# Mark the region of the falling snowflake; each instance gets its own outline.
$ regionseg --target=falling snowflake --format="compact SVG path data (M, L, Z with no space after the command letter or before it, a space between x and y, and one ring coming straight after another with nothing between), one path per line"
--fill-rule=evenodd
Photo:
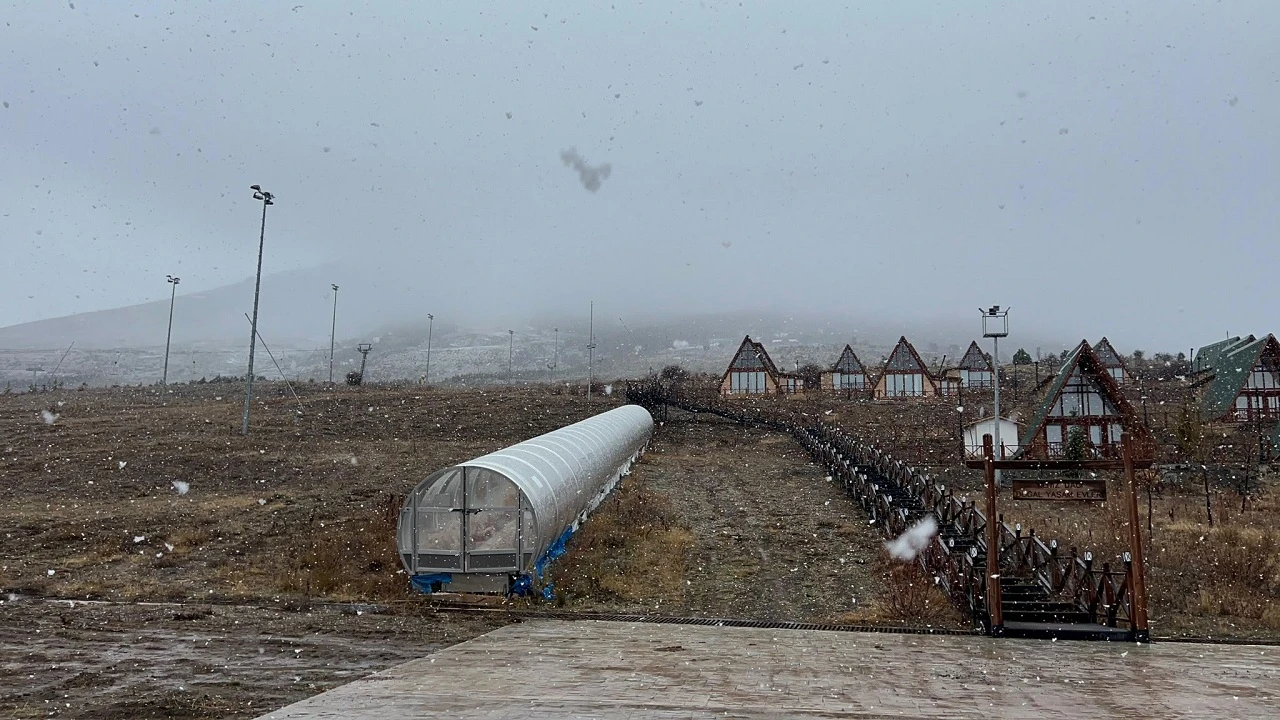
M188 493L189 489L189 483L179 480L172 481L172 485L179 495L184 495Z
M52 425L59 419L60 415L52 412L47 409L41 411L41 417L44 423L48 425Z
M927 547L930 541L937 533L938 528L936 520L931 516L927 516L894 540L885 543L885 547L894 559L905 561L910 561L915 559L919 553Z

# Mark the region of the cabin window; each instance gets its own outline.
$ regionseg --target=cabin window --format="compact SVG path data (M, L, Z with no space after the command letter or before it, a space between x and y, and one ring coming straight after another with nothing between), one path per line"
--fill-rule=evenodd
M1058 400L1049 413L1056 417L1086 417L1115 416L1119 414L1113 405L1105 399L1096 385L1074 371L1064 385Z
M886 384L885 395L891 397L910 397L923 395L923 376L919 374L888 374L886 378Z
M864 375L859 373L852 373L832 372L832 387L835 389L860 389L864 387Z
M1051 447L1063 443L1063 428L1061 425L1051 424L1046 426L1046 439Z
M763 393L766 391L765 372L745 372L737 371L730 373L730 392L736 394L744 394Z
M1253 369L1250 375L1247 387L1251 389L1276 389L1279 387L1277 383L1276 375L1261 365Z

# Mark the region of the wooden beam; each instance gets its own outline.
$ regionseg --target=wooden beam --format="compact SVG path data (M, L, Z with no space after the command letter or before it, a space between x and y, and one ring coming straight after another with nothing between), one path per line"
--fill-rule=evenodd
M1057 460L1015 459L1013 460L993 460L994 468L1002 470L1123 470L1126 466L1122 460L1114 460L1104 459L1075 461ZM1152 467L1155 463L1154 459L1133 459L1133 466L1138 469L1147 469ZM982 459L969 459L965 461L966 467L973 469L984 469L986 460Z
M983 438L986 509L985 535L986 549L986 596L988 616L988 633L993 637L1002 637L1004 633L1002 607L1002 598L1000 554L998 526L996 478L994 456L994 442L992 434L984 434Z
M1138 642L1147 642L1149 638L1148 601L1145 583L1145 564L1138 510L1136 473L1132 455L1132 441L1126 432L1121 439L1125 470L1131 551L1131 560L1129 564L1130 580L1130 625L1133 639Z

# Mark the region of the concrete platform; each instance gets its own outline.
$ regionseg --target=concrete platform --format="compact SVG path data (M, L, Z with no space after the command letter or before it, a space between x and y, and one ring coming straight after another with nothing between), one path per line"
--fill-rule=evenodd
M983 638L576 621L539 620L510 626L305 700L263 717L274 719L359 718L625 718L630 719L727 718L1273 718L1280 717L1280 647L1174 644L1143 645Z

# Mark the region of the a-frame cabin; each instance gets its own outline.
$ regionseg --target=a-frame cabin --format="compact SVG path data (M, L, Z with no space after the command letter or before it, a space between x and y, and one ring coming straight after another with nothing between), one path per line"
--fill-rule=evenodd
M875 386L874 395L876 399L894 399L920 397L933 397L938 395L937 385L927 367L913 346L902 336L887 360L882 373Z
M724 374L720 384L720 392L722 396L739 395L772 394L779 392L779 372L764 347L746 336Z
M1274 420L1280 417L1280 344L1273 334L1260 338L1235 338L1203 348L1197 354L1197 369L1211 373L1201 400L1201 416L1204 420L1244 422L1259 420Z
M1071 453L1071 438L1074 433L1080 433L1083 441L1080 448L1084 458L1119 458L1122 433L1128 432L1143 453L1153 446L1150 433L1108 369L1087 341L1083 341L1066 357L1060 370L1039 403L1019 442L1018 456L1034 459L1065 460Z
M846 345L841 355L831 369L822 374L822 386L824 390L843 391L860 391L868 388L867 374L865 368L850 346Z
M1105 336L1093 347L1093 351L1109 374L1118 384L1123 385L1129 380L1127 370L1122 358Z
M981 389L994 387L994 368L990 359L980 348L977 343L973 340L958 365L960 384L964 389Z

